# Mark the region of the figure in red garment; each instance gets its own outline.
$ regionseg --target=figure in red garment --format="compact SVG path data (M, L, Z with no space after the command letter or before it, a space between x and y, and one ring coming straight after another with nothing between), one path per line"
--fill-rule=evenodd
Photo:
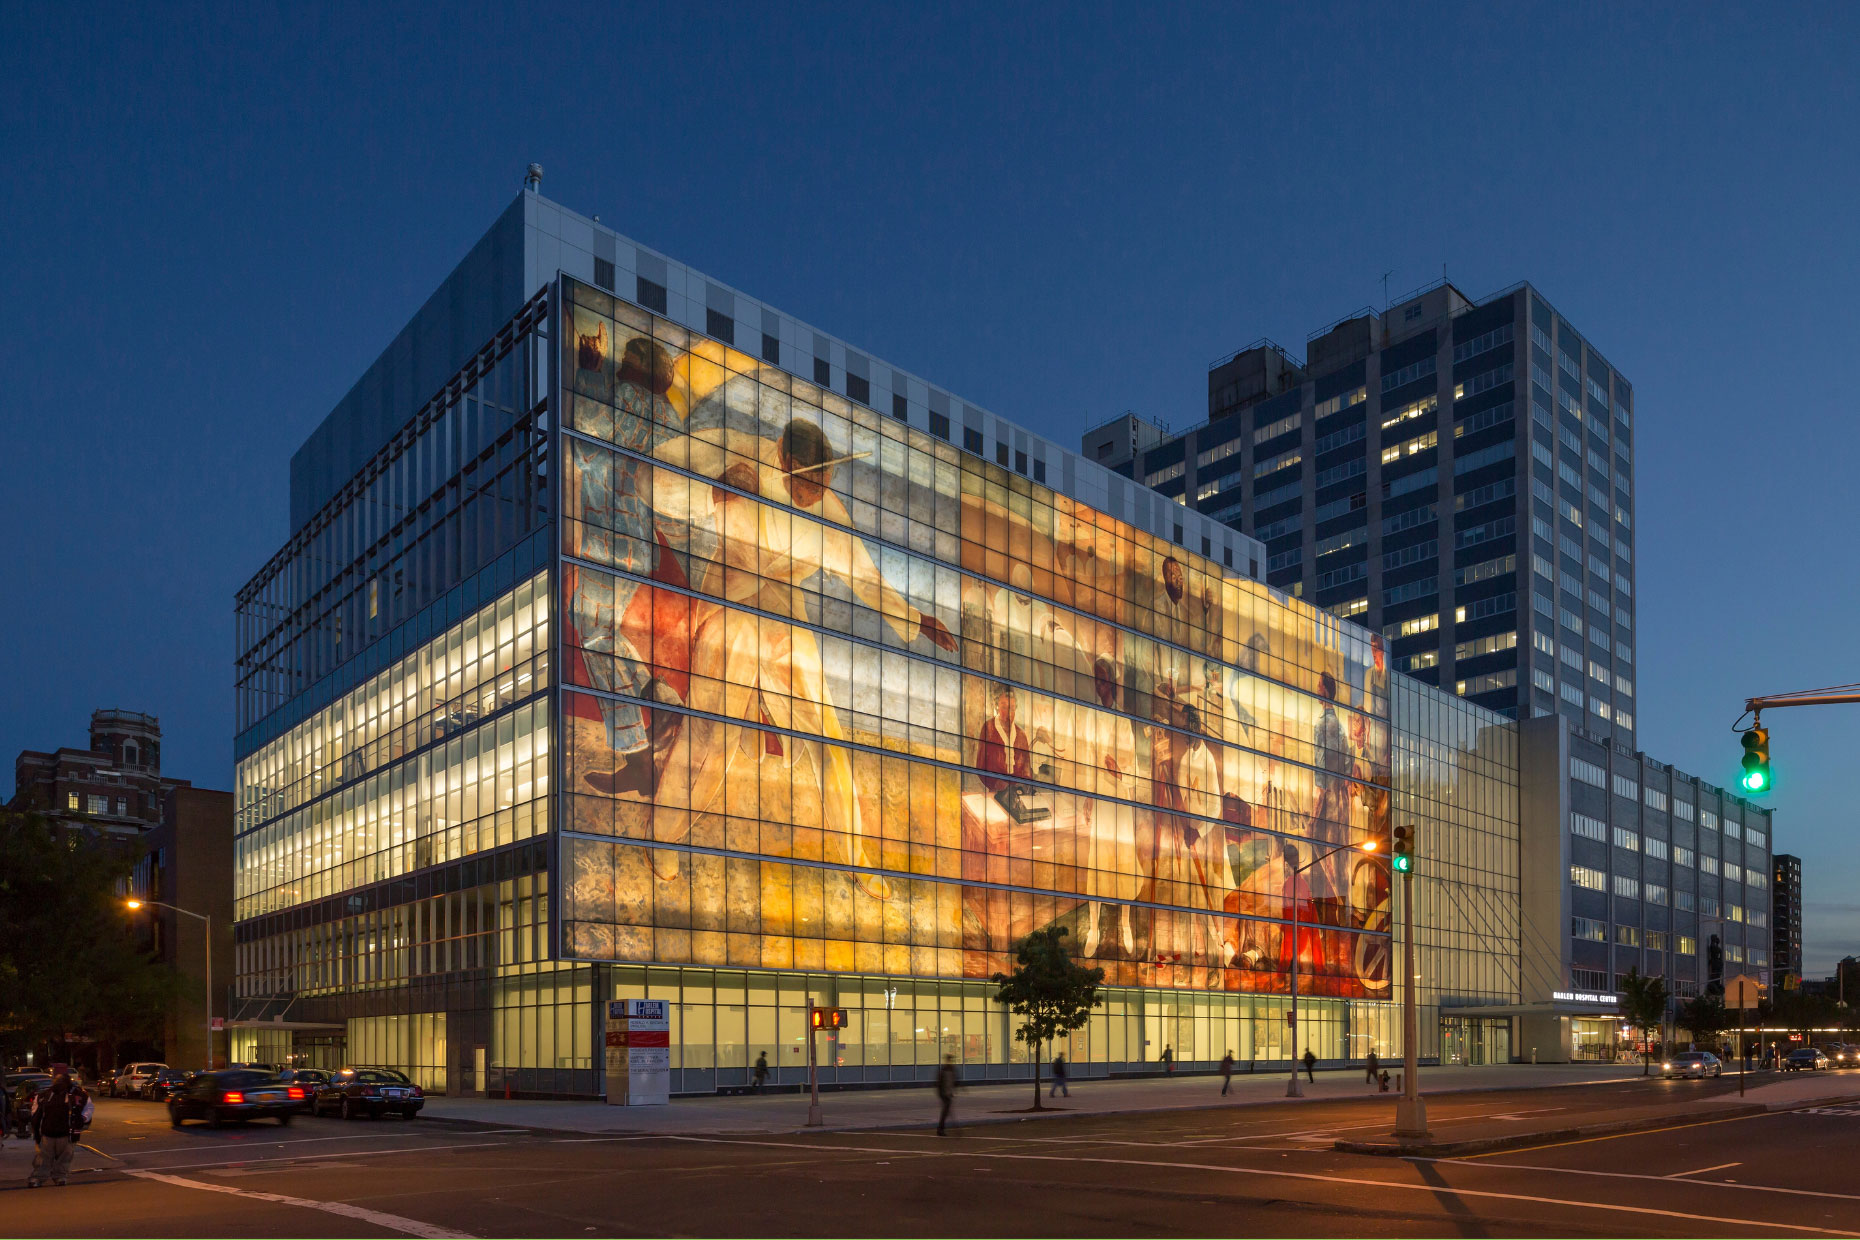
M986 773L979 776L983 785L991 794L997 794L1013 786L1016 781L1031 778L1029 737L1016 723L1016 706L1013 688L1004 684L997 688L994 714L984 721L979 733L977 768Z
M1298 872L1301 862L1297 845L1287 841L1281 854L1285 875L1282 890L1284 915L1291 918L1295 906L1298 926L1295 946L1288 926L1281 940L1280 965L1289 982L1294 949L1297 953L1299 982L1301 993L1318 993L1312 982L1314 970L1325 961L1322 935L1315 924L1317 909L1304 873Z

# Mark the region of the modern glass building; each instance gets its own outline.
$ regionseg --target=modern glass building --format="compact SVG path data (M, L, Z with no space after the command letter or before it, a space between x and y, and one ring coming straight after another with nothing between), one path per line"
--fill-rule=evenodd
M1083 435L1083 452L1183 505L1241 528L1265 543L1265 581L1384 634L1394 668L1517 719L1562 713L1576 727L1635 746L1634 398L1630 383L1533 287L1524 283L1475 302L1443 280L1377 311L1364 309L1310 335L1302 362L1263 340L1210 366L1208 421L1174 435L1129 413Z
M674 1092L740 1085L760 1052L789 1080L803 1072L805 1002L850 1008L851 1023L825 1051L830 1082L926 1080L946 1053L979 1078L1026 1070L989 980L1028 931L1056 924L1106 976L1105 1006L1066 1049L1082 1074L1132 1070L1171 1048L1178 1064L1285 1061L1308 1045L1327 1061L1395 1051L1393 900L1386 865L1355 846L1386 837L1395 814L1420 828L1423 1055L1472 1062L1509 1053L1508 1016L1519 997L1517 727L1494 713L1389 672L1380 637L1253 579L1259 544L526 191L292 462L292 540L239 595L237 1057L393 1063L436 1091L596 1095L604 998L669 999ZM1285 1020L1295 962L1301 1006L1296 1048Z

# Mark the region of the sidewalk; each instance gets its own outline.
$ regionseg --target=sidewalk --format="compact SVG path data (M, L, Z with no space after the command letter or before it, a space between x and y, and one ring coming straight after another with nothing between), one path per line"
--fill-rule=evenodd
M805 1094L678 1099L665 1106L612 1107L603 1103L431 1097L424 1112L427 1117L473 1123L602 1134L747 1134L792 1133L804 1127L809 1103ZM1277 1072L1235 1075L1232 1096L1222 1100L1218 1075L1074 1081L1070 1098L1046 1100L1056 1116L1104 1115L1285 1102L1287 1074ZM1641 1078L1638 1066L1584 1064L1422 1068L1422 1089L1429 1095L1489 1090L1538 1089ZM933 1091L926 1087L822 1093L821 1105L827 1129L846 1130L934 1126L937 1106ZM965 1086L958 1094L957 1109L964 1125L1038 1118L1023 1112L1031 1103L1031 1081ZM1359 1069L1318 1072L1315 1083L1304 1084L1307 1100L1374 1098ZM1860 1075L1852 1087L1860 1093Z

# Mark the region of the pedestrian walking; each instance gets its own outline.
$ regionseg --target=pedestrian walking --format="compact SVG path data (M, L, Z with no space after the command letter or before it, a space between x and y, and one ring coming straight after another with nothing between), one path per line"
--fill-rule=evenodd
M1068 1067L1064 1054L1062 1053L1054 1056L1051 1066L1052 1083L1049 1089L1049 1097L1060 1095L1069 1096L1068 1073Z
M943 1063L938 1070L935 1082L937 1096L941 1105L937 1133L945 1136L947 1124L951 1114L954 1095L957 1087L957 1074L952 1055L946 1055Z
M1232 1051L1228 1049L1220 1062L1220 1070L1223 1082L1220 1093L1223 1097L1230 1093L1231 1085L1231 1078L1234 1070L1235 1058Z
M28 1188L37 1188L48 1181L57 1186L65 1186L78 1137L90 1117L92 1109L88 1095L74 1083L68 1066L57 1064L52 1086L34 1100L31 1117L31 1132L36 1145L34 1160L27 1181Z
M1309 1080L1314 1083L1314 1069L1317 1058L1311 1049L1307 1048L1302 1058L1303 1063Z
M1172 1044L1167 1044L1159 1057L1159 1061L1163 1066L1166 1074L1173 1074L1174 1062Z
M769 1068L766 1051L759 1053L758 1058L754 1066L754 1089L756 1093L760 1094L769 1075Z
M1374 1085L1378 1079L1379 1065L1379 1057L1373 1048L1368 1052L1366 1066L1366 1083Z

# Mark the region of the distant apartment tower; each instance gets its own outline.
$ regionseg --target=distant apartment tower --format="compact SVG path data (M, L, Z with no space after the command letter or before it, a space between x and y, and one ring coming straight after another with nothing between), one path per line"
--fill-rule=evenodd
M1634 745L1635 685L1632 388L1531 285L1521 284L1476 303L1443 281L1410 295L1379 314L1367 308L1311 335L1302 364L1267 339L1217 361L1209 371L1209 420L1183 433L1145 435L1129 413L1082 436L1084 455L1257 538L1266 546L1265 580L1384 634L1396 668L1517 719L1559 713L1580 728Z
M1774 857L1774 927L1772 956L1777 977L1793 975L1799 984L1803 968L1802 942L1801 859L1797 856L1777 853Z

